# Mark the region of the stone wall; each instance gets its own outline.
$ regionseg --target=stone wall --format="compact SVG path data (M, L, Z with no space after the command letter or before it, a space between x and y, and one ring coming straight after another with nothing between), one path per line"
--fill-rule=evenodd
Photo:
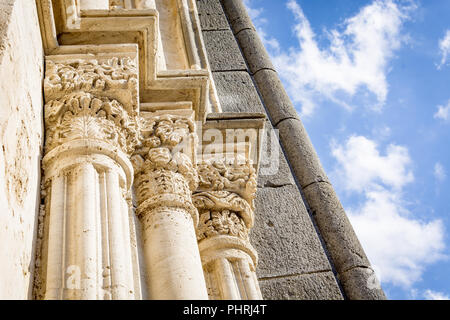
M259 255L259 264L257 272L264 299L342 299L343 295L339 287L320 237L294 178L283 151L277 141L279 157L279 171L273 175L265 175L259 172L255 225L251 233L251 241ZM261 100L259 91L255 85L248 63L244 57L219 0L196 0L205 44L223 112L260 112L268 114ZM272 128L273 123L269 121L267 127ZM266 144L271 141L266 138Z
M2 0L0 5L0 136L2 147L0 154L0 262L0 299L27 299L31 297L34 265L34 252L37 220L39 211L40 170L41 152L43 136L42 92L43 62L42 44L35 1L25 0Z

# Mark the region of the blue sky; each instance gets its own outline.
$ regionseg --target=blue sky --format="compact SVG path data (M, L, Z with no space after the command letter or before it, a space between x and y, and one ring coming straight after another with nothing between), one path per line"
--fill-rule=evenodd
M450 0L245 0L250 14L300 115L323 164L380 279L389 299L450 299L450 256L449 252L450 210L450 89Z

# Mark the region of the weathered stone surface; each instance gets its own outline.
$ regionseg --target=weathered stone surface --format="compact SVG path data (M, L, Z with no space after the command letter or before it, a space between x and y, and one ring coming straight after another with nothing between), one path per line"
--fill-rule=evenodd
M259 167L258 182L258 187L278 187L288 185L296 185L290 168L286 160L285 156L278 139L277 131L274 130L271 124L267 120L266 125L266 134L261 156Z
M343 298L332 272L322 272L318 273L290 276L279 278L260 280L260 286L264 299L271 300L342 300Z
M381 288L379 281L372 268L365 268L357 267L340 274L339 278L345 290L347 297L352 300L385 300L386 296Z
M212 74L215 82L219 98L223 112L260 112L264 113L265 111L251 78L247 72L241 71L236 71L232 72L216 72Z
M339 273L343 272L357 266L365 266L369 268L370 264L362 248L350 222L340 202L335 193L331 184L324 182L311 184L304 189L304 193L321 234L325 242L336 268Z
M236 34L245 29L255 29L253 24L250 18L247 13L246 9L242 1L243 0L221 0L221 2L228 18L230 24L235 35Z
M227 31L204 31L203 34L205 45L207 51L211 69L211 71L229 71L240 70L245 71L247 68L236 41L231 31L225 30Z
M285 119L299 119L298 113L297 113L276 72L271 70L261 70L253 76L257 87L261 95L263 101L272 120L275 125Z
M240 47L243 52L251 73L254 74L262 69L266 69L275 70L274 67L266 50L256 31L250 29L246 29L236 34L236 39L238 40Z
M290 185L278 188L264 188L257 190L255 224L250 234L252 243L255 247L259 255L258 277L269 277L312 272L316 271L331 270L330 266L309 215L302 200L301 195L296 186Z
M0 138L3 149L0 153L0 219L0 288L0 299L26 299L31 298L34 260L34 248L36 237L36 223L39 215L40 159L43 138L42 111L42 95L43 55L35 2L25 0L1 1L0 8L0 96L2 100L0 107Z
M318 157L302 124L298 119L286 119L280 123L277 127L279 129L280 139L284 148L289 161L301 187L304 188L314 182L329 181L322 167Z
M230 27L219 0L197 0L197 5L202 31L221 30L229 30Z

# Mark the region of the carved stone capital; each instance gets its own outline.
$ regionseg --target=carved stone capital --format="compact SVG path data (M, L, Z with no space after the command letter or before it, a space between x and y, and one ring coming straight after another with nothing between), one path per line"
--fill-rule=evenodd
M249 160L238 163L234 162L230 163L223 159L216 159L212 160L208 160L198 164L199 180L199 191L227 191L235 193L239 195L247 201L253 210L253 201L256 196L257 187L256 172L253 165Z
M199 226L197 230L197 237L199 241L204 239L222 235L226 235L240 238L244 240L248 240L248 233L253 224L253 212L247 201L242 198L238 195L234 193L226 191L211 191L198 193L193 195L193 202L199 211L200 217Z
M136 176L135 185L138 207L138 215L143 216L153 207L161 206L186 208L193 215L195 224L198 219L197 211L193 205L191 199L192 192L198 187L198 178L197 169L192 159L195 136L195 127L191 111L186 114L173 114L167 113L161 114L156 112L146 114L141 119L141 128L142 142L132 158Z
M101 140L121 149L124 153L131 154L139 139L139 135L138 124L136 116L130 115L118 101L104 97L97 97L90 93L82 92L75 92L67 95L60 99L49 101L45 106L46 144L46 153L58 146L71 141L83 139Z
M183 150L183 148L190 148L195 139L195 125L192 117L183 115L164 114L142 118L142 133L143 141L141 146L137 153L145 156L152 148L163 147L167 148L171 151L179 150Z

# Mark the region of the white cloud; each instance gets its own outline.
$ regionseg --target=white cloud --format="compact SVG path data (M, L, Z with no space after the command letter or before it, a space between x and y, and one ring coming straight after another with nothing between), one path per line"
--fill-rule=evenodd
M440 53L442 57L440 65L438 65L438 69L439 69L448 62L447 61L447 60L450 54L450 30L447 30L446 34L443 38L439 40L439 45Z
M289 0L287 5L294 15L297 23L294 28L300 48L292 48L287 52L282 52L275 50L272 54L273 60L281 76L285 81L289 93L294 101L301 104L301 112L304 116L312 114L316 106L315 101L324 97L332 101L349 108L348 99L357 94L359 90L365 89L364 93L372 93L375 97L374 107L379 107L383 105L388 93L388 85L386 78L389 66L389 62L393 57L396 50L400 48L404 39L401 34L401 28L412 7L399 6L392 0L376 0L371 4L362 8L358 14L344 21L342 30L334 30L326 31L330 41L330 46L321 50L309 22L298 3L293 0Z
M450 297L447 295L441 292L437 292L430 290L426 290L424 296L426 300L450 300Z
M434 167L434 175L437 180L442 182L443 181L446 179L446 173L445 169L441 163L437 162Z
M441 119L445 121L449 120L450 116L450 101L449 99L446 106L441 106L443 105L438 106L438 111L434 114L434 118Z
M443 223L439 220L424 221L415 217L406 207L402 191L403 187L412 182L414 177L410 168L411 161L407 148L391 144L387 147L384 155L379 151L379 147L374 141L361 136L352 136L343 145L333 144L332 153L337 160L338 184L343 185L346 190L364 195L365 199L363 203L347 210L351 222L368 256L378 273L381 281L404 287L410 287L421 278L426 266L444 258L443 252L445 248Z
M344 177L345 185L346 189L361 192L365 191L373 186L373 184L383 184L396 189L399 189L408 183L413 181L413 174L408 168L411 161L407 149L401 146L389 145L387 149L386 155L381 155L378 150L375 142L362 136L351 136L344 146L333 145L332 154L338 161L342 169L340 175Z

